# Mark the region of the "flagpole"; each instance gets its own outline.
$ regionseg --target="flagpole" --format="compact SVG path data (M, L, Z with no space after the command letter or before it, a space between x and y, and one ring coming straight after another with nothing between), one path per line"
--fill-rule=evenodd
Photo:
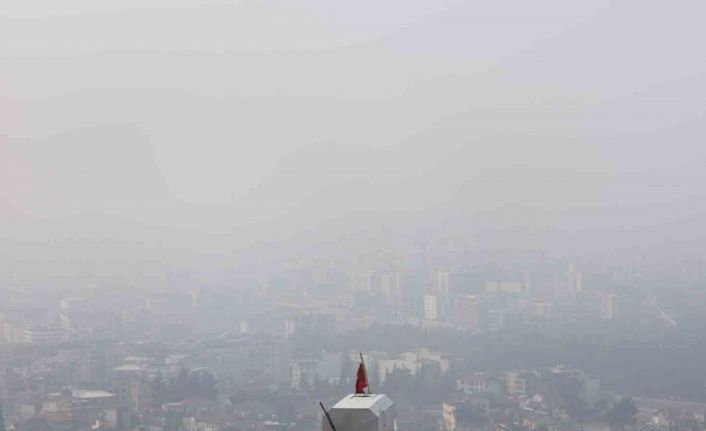
M336 429L328 411L326 409L321 401L319 401L319 405L320 405L328 422L331 427L332 431L336 431Z
M367 389L369 395L371 393L370 380L368 379L367 370L362 352L359 352L361 360L361 362L363 366L363 370L366 382L367 382Z

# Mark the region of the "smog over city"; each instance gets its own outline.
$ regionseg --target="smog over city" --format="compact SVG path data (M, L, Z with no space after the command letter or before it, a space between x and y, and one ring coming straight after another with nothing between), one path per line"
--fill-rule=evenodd
M706 58L704 54L706 3L698 1L525 1L121 0L1 0L0 5L0 431L706 431Z

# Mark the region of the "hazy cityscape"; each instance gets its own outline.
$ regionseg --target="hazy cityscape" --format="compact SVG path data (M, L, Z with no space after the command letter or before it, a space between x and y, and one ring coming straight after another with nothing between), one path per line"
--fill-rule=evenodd
M212 0L1 0L0 5L0 431L706 431L706 58L703 54L705 2L434 1Z
M393 398L398 410L398 428L411 430L498 429L528 430L595 429L636 426L642 429L695 429L702 427L706 403L706 379L701 358L706 353L704 271L703 262L686 260L661 268L638 262L625 266L555 258L544 252L515 263L469 257L470 251L453 242L422 243L408 250L335 261L323 259L301 260L273 269L269 277L231 280L226 287L211 287L195 281L185 284L166 282L151 289L132 289L113 279L95 279L93 286L69 288L26 288L4 281L2 320L2 396L6 424L19 429L146 429L155 430L316 429L321 422L316 400L331 402L352 391L359 350L365 355L372 388ZM622 419L615 406L623 398L632 400L637 412Z

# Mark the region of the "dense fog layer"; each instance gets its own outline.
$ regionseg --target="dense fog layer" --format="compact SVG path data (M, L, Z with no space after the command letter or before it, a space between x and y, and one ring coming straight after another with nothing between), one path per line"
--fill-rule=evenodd
M706 59L700 54L702 2L591 2L580 5L557 1L528 3L371 1L334 4L328 2L220 1L30 2L10 0L0 5L0 210L3 254L43 260L76 254L91 258L129 258L137 252L131 244L140 242L139 253L184 254L191 250L228 252L267 242L308 243L343 240L362 230L375 237L381 230L392 236L458 236L469 240L477 230L521 229L541 248L555 230L580 235L571 248L586 252L614 246L605 240L642 248L664 242L677 253L697 250L704 233L704 103ZM99 236L115 246L97 252L90 243Z

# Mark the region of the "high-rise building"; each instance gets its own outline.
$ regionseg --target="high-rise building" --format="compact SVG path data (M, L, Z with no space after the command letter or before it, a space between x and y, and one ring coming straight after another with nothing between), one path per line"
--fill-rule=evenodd
M455 299L453 306L454 318L455 322L465 329L472 331L476 330L478 327L478 322L479 318L478 313L478 300L476 295L467 295L464 297Z
M59 343L68 341L69 335L70 335L68 331L62 328L51 328L43 327L27 326L22 329L21 336L21 341L28 344L46 344Z
M249 324L248 320L243 320L240 320L239 329L240 334L243 335L247 334L249 331Z
M438 318L437 311L438 313L437 304L437 299L436 295L423 295L422 312L422 318L425 320L435 320Z
M349 283L349 289L354 292L372 292L372 273L368 271L369 272L351 272L349 275L348 285Z
M296 327L295 318L286 318L284 324L284 337L287 338L291 337L294 333L296 329Z
M289 344L286 340L275 338L250 338L245 337L229 341L226 346L201 351L194 360L195 364L210 371L218 382L219 390L229 393L245 382L256 382L263 385L275 385L290 382Z
M582 291L582 277L581 273L576 271L575 265L573 263L569 265L568 277L568 281L569 295L574 298L578 293Z
M489 309L487 312L487 329L490 331L498 331L504 327L504 317L502 311L497 309Z
M526 289L524 283L515 281L501 281L496 282L486 282L485 289L487 293L503 293L517 295L524 295Z
M302 315L293 316L285 320L285 339L295 335L302 337L315 338L321 340L328 339L335 336L337 325L336 317L332 314L320 313L311 313Z
M398 302L401 293L400 288L400 276L397 274L382 274L380 277L380 293L382 297L387 304L394 303Z
M436 290L437 293L443 295L448 295L450 287L450 276L449 272L445 271L441 271L437 273Z
M611 293L612 294L605 294L602 299L603 299L602 310L603 318L606 320L611 320L614 318L615 310L615 295Z

